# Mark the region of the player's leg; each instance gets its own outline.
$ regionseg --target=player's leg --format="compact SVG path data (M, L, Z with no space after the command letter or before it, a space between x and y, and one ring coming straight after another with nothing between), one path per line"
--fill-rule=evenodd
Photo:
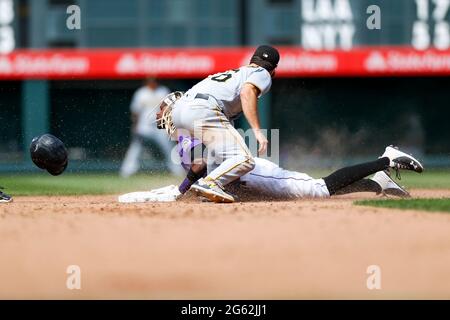
M389 168L389 160L386 156L375 161L360 164L343 168L336 171L331 174L323 179L325 182L330 193L330 195L334 195L338 191L343 188L348 186L366 177L379 171L385 170Z
M253 158L243 139L225 116L220 111L217 106L206 100L197 99L189 103L185 103L180 99L175 105L173 112L173 120L177 128L188 129L193 135L204 143L212 156L208 156L208 161L214 161L218 166L208 174L207 178L199 180L193 189L204 196L213 201L222 202L233 202L234 200L232 196L223 191L223 187L251 170L254 166Z
M307 198L320 198L327 197L331 195L324 179L316 179L304 173L286 170L269 161L255 157L255 169L241 178L244 185L241 189L245 189L239 194L257 191L262 197L284 199ZM409 193L399 186L382 171L376 173L373 178L358 180L337 190L333 195L340 195L358 192L374 192L378 194L382 192L386 194L404 197L408 197ZM384 174L384 178L379 176Z
M314 198L330 196L326 183L323 179L316 179L304 173L286 170L265 159L255 158L255 168L253 171L241 178L250 190L255 190L267 197L280 198L298 198L309 197ZM395 189L392 184L388 187L386 183L377 178L378 172L373 179L362 179L338 190L335 194L344 194L358 192L372 192L379 193L387 190L387 193L402 196L407 196L407 191L402 192L400 187Z
M304 173L287 170L280 167L276 164L268 160L255 157L255 168L247 174L241 177L241 181L244 189L258 192L263 198L291 199L307 197L321 198L330 196L323 179L316 179Z
M244 140L224 116L219 117L223 117L220 122L213 127L204 134L204 140L207 147L214 154L208 158L213 159L218 166L208 174L206 178L215 181L221 185L225 186L253 169L254 165L254 161L250 151L247 147Z
M290 199L308 197L326 197L330 195L323 179L315 179L304 173L286 170L271 162L265 159L255 158L255 169L241 178L242 183L239 189L239 194L242 198L248 193L256 192L267 198L276 198L280 199L285 198ZM358 192L371 192L382 193L382 186L376 181L369 179L363 179L339 190L336 194L344 194Z
M250 152L246 146L244 141L235 129L229 123L218 126L213 124L203 136L203 140L208 149L208 174L204 179L200 179L192 188L196 192L212 201L219 202L234 202L234 197L230 194L225 192L223 188L251 170L255 164Z
M205 197L216 202L233 202L234 198L229 194L222 192L217 196L214 191L215 187L222 189L227 185L253 169L254 165L254 160L243 139L230 123L223 117L219 123L212 123L208 126L208 130L203 135L203 140L209 151L208 160L208 166L210 170L215 167L212 171L209 171L206 178L199 180L197 184L193 186L193 190ZM214 161L212 166L210 161Z
M382 193L382 188L380 184L375 181L371 179L361 179L345 187L338 190L335 194L338 195L342 195L351 193L364 192L374 192L378 194Z
M365 163L340 169L333 173L323 179L325 182L329 191L330 195L334 195L340 190L370 175L392 168L396 170L402 169L414 171L419 173L423 171L423 167L421 163L413 157L391 146L386 148L385 152L380 158L375 161Z
M138 137L139 136L134 136L127 151L120 170L121 177L129 177L134 174L139 170L139 162L140 156L142 152L143 147L143 143L142 138Z
M411 171L422 172L423 166L415 159L411 156L391 147L388 147L382 157L378 160L340 169L323 179L315 179L305 174L286 170L265 159L255 158L255 169L240 179L250 188L274 197L289 198L314 197L323 197L338 194L361 191L379 192L380 188L384 193L400 196L409 196L408 193L391 179L386 172L388 168L413 170ZM370 179L363 179L366 177L375 173L374 177Z
M336 193L336 195L341 195L358 192L375 192L376 194L380 194L396 196L404 198L410 197L409 192L393 180L388 170L376 172L374 176L368 179L364 179L357 181L346 187L339 189Z

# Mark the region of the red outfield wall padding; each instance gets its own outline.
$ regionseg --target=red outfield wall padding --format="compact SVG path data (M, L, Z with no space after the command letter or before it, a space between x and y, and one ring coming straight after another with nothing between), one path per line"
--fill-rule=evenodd
M162 78L196 78L238 67L247 64L254 48L167 48L165 49L79 49L37 50L19 50L7 55L0 55L0 80L29 79L123 79L140 78L150 75L156 75ZM348 51L337 51L317 52L305 51L296 47L280 47L281 60L277 73L277 77L354 76L402 76L406 75L417 76L450 75L450 50L444 51L433 50L417 51L408 47L371 47L359 48Z

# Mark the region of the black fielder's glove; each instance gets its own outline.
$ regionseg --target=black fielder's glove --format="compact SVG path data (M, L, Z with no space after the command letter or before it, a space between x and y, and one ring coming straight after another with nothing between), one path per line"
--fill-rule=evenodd
M68 153L62 141L56 137L50 134L43 134L45 135L38 136L33 139L30 146L30 150L31 158L35 165L42 169L47 170L50 174L55 176L59 175L64 172L67 167L68 163Z

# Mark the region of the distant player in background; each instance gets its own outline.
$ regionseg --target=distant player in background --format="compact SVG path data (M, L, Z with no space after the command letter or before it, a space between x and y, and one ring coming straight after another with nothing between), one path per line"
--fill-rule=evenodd
M179 166L173 163L170 159L170 155L174 144L168 139L166 134L162 131L157 129L154 124L156 120L156 112L155 108L166 95L170 92L168 88L159 84L156 78L150 77L146 79L144 86L140 88L134 93L130 107L131 111L132 129L132 139L120 170L121 177L128 177L136 173L140 167L140 159L143 149L144 143L151 142L157 145L164 154L166 158L166 162L169 166L172 173L176 174L180 174Z

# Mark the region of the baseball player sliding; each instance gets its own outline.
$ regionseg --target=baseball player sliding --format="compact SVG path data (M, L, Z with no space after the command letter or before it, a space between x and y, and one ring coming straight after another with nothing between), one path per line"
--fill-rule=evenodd
M337 194L358 191L382 191L390 190L400 196L408 196L407 192L390 179L389 172L390 167L396 170L404 169L422 172L424 167L415 158L393 147L387 147L383 155L375 161L341 169L322 179L315 179L305 174L285 170L266 160L253 157L238 132L234 129L232 122L239 114L244 113L260 146L258 152L263 153L267 149L268 141L260 130L257 108L257 99L269 90L279 59L278 50L269 46L259 46L247 66L210 76L199 83L185 93L175 92L167 96L159 105L160 109L157 115L158 127L166 130L170 137L177 139L180 156L185 167L188 171L187 176L180 186L170 186L148 192L127 194L119 197L119 202L165 201L174 201L191 189L201 196L215 202L234 202L235 198L228 190L232 182L238 180L237 184L277 198L326 197ZM375 173L374 179L364 178ZM203 155L205 149L209 150L207 156Z
M420 162L396 148L389 146L378 160L341 169L322 179L316 179L304 173L286 170L265 159L254 157L255 165L253 170L243 176L236 182L229 185L227 189L235 197L244 198L275 199L327 198L333 195L339 195L357 192L372 192L403 197L410 197L409 193L395 182L390 176L390 169L398 170L403 169L422 172L423 168ZM172 185L146 192L136 192L125 194L119 197L119 202L127 203L140 202L167 202L179 200L190 188L197 192L197 180L199 176L205 176L207 171L206 158L198 159L193 156L205 148L195 137L179 137L178 149L182 166L188 172L185 180L178 186ZM364 178L372 174L375 175L369 179Z

